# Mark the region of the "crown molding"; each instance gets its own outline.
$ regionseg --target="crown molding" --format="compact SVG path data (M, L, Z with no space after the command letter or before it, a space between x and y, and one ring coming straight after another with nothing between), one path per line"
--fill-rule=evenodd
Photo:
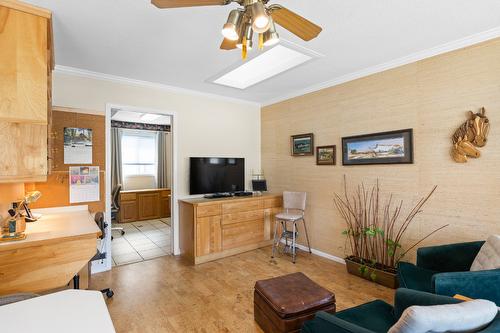
M96 79L111 82L124 84L155 89L166 91L174 93L204 97L216 100L246 105L261 107L260 103L225 96L188 89L152 82L139 80L118 76L97 72L67 66L57 65L56 64L54 72L66 75L76 76L80 77Z
M209 98L216 100L234 103L244 105L250 105L260 107L268 106L274 104L293 98L368 76L422 60L477 44L500 37L500 26L492 29L450 42L425 50L414 53L391 61L376 65L357 71L317 84L265 101L261 103L230 97L188 89L152 82L139 80L76 68L67 66L56 65L55 72L63 74L96 79L112 82L149 88L162 90L170 92Z
M477 44L500 37L500 26L492 29L450 42L428 49L411 54L394 60L357 71L317 84L296 91L285 95L262 102L262 107L274 104L296 97L338 85L364 77L378 73L422 60Z

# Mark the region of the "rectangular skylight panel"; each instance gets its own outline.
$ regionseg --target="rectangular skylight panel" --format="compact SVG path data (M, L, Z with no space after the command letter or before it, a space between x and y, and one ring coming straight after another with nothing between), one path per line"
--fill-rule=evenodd
M249 87L311 60L313 57L287 47L282 45L278 45L268 51L244 63L240 66L216 79L214 83L240 89L245 89Z
M141 115L140 118L145 121L154 121L162 117L162 115L157 114L153 114L145 113Z

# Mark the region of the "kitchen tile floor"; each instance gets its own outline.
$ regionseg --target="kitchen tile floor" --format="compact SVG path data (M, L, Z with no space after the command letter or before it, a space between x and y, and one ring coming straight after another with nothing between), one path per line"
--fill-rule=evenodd
M113 231L112 252L112 265L115 266L133 263L155 258L171 254L171 238L170 218L163 219L126 223L121 223L113 224L113 227L124 227L125 234L121 235L120 231Z

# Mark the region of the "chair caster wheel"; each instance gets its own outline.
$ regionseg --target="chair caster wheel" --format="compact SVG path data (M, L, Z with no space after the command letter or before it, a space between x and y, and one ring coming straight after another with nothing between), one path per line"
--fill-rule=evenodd
M126 233L125 232L124 230L121 230L121 234L122 236Z
M114 296L114 292L111 290L110 290L106 292L106 296L109 298L112 298Z
M112 235L111 238L112 242L114 238Z

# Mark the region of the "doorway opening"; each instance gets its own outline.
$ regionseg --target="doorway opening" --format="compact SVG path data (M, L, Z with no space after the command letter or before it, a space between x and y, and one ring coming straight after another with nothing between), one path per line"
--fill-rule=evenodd
M157 110L107 105L106 120L108 137L107 168L109 167L106 177L106 192L109 215L108 221L112 221L109 266L117 266L139 262L173 254L174 250L174 211L172 203L175 197L174 174L175 157L174 150L174 115Z

